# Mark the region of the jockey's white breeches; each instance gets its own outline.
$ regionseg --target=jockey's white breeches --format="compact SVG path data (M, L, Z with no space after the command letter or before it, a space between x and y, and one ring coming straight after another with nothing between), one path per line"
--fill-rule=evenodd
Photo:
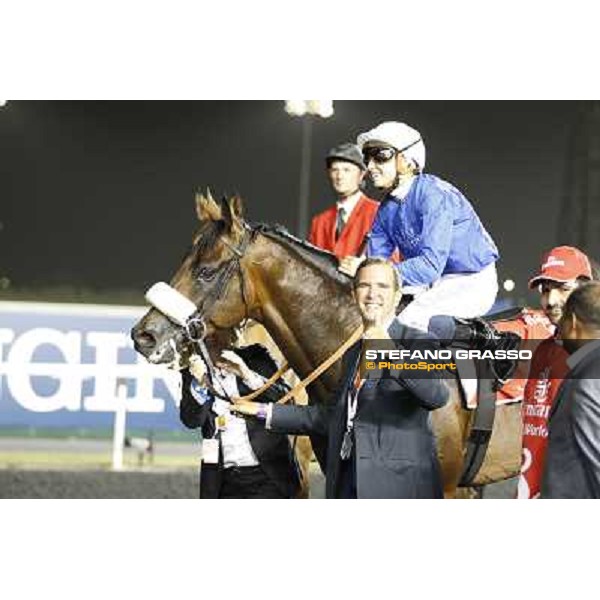
M498 290L498 283L495 263L493 263L477 273L443 275L428 288L403 288L404 293L415 293L415 298L397 317L400 322L427 332L430 318L436 315L446 315L462 318L470 318L482 316L491 309L495 301Z

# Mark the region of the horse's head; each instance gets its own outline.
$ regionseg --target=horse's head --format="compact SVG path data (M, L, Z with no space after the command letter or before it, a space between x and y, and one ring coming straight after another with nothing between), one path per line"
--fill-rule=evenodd
M199 224L191 247L170 283L171 287L193 302L197 309L194 319L211 348L216 351L226 346L233 328L249 316L248 289L243 273L242 260L253 235L242 219L242 203L239 197L224 199L218 205L209 194L196 196L196 208ZM190 352L189 332L153 307L134 327L131 333L136 350L153 363L178 363L180 367L185 365Z

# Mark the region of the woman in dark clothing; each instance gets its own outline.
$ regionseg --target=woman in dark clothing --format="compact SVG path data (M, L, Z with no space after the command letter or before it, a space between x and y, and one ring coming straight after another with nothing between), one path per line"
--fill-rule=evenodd
M182 372L182 395L180 407L180 419L185 426L192 429L201 428L203 440L203 459L200 477L200 498L294 498L300 489L300 478L295 456L287 435L266 431L261 424L245 420L231 413L229 403L225 398L246 395L259 388L277 371L277 365L265 347L258 343L224 352L216 364L215 393L206 388L201 369L191 367L198 379L187 369ZM275 402L289 390L289 386L281 379L254 400L262 404Z

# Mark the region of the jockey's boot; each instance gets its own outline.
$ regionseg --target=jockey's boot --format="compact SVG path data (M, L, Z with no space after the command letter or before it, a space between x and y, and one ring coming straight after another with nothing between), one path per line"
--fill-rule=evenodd
M428 332L438 338L444 346L450 346L458 348L483 350L489 348L497 338L498 334L495 329L483 320L478 318L467 319L457 318L446 315L438 315L430 318Z
M499 332L491 324L480 318L461 319L443 315L433 317L430 321L429 332L439 338L443 344L451 347L482 351L511 350L519 350L521 339L517 334L510 332ZM518 361L511 359L496 359L492 361L494 371L498 380L504 381L511 376L515 369Z

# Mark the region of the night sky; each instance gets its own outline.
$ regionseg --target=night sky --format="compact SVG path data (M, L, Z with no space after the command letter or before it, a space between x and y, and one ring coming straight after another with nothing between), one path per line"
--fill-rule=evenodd
M195 226L194 191L209 185L215 195L237 192L244 198L248 219L282 223L295 232L299 187L301 120L286 115L282 101L202 101L26 102L12 101L0 110L0 275L9 277L13 286L68 285L105 289L128 288L143 290L155 280L169 280L190 241ZM574 102L376 101L336 101L334 117L314 122L310 214L323 210L333 201L324 172L323 158L328 148L343 141L353 141L358 133L385 120L403 120L422 132L428 151L427 170L456 184L473 203L501 250L500 276L517 281L517 295L525 294L526 280L537 267L541 253L558 242L557 220L565 183L568 138L578 104Z

